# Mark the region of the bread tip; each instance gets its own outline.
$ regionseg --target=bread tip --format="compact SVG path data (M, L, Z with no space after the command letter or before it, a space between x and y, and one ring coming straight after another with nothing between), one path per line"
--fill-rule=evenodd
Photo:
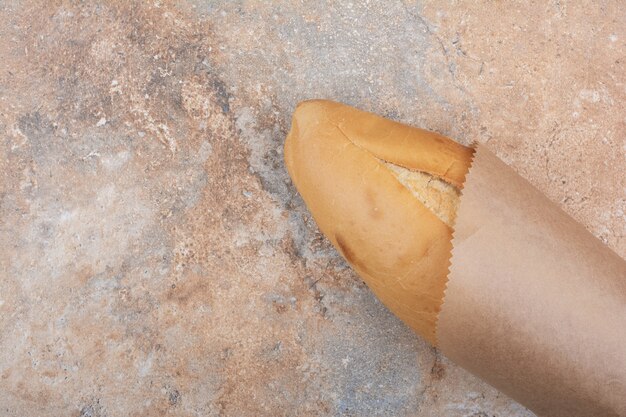
M455 162L465 160L467 152L464 147L441 135L408 126L330 100L315 99L299 102L294 111L291 128L286 139L284 156L287 170L320 229L381 300L413 329L432 343L436 342L435 331L437 316L443 297L451 248L451 225L459 192L454 187L466 173Z

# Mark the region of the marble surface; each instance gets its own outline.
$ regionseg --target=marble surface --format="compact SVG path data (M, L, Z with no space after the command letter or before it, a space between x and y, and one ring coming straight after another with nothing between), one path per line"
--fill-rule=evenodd
M621 256L626 256L626 66L626 8L620 0L521 2L467 1L273 1L31 1L0 1L0 414L6 416L381 416L528 417L531 413L446 360L385 310L319 233L288 178L282 160L282 146L296 102L310 97L331 98L457 138L461 142L482 141Z

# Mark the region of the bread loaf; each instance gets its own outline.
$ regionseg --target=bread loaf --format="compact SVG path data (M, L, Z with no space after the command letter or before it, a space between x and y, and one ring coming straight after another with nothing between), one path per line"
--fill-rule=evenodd
M383 303L413 329L431 342L435 343L436 320L442 303L447 277L451 247L452 230L461 188L472 159L472 150L436 133L404 125L339 103L323 100L311 100L299 104L293 116L292 126L285 143L285 162L292 180L312 214L320 229Z

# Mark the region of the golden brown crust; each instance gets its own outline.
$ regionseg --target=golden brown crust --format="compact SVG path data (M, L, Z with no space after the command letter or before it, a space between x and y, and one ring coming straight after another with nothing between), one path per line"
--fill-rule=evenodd
M440 135L399 124L339 103L321 100L302 102L294 113L292 127L285 144L285 158L288 171L321 230L354 268L384 304L416 331L434 343L436 320L443 297L451 248L451 228L415 197L414 193L402 184L386 163L433 174L457 186L461 186L471 160L472 151ZM447 199L445 193L435 198Z
M417 170L434 175L458 187L462 187L467 169L467 161L471 161L473 150L464 146L440 134L433 132L409 126L335 102L311 100L325 106L324 112L331 115L337 127L358 146L362 147L386 162L392 163L410 170Z

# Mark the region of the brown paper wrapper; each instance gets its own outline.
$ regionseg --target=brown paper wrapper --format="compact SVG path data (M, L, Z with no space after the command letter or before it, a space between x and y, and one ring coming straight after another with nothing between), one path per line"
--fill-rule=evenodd
M437 335L440 349L451 359L541 416L594 417L626 416L626 262L608 248L483 146L478 145L472 167L467 177L456 224L448 286L438 323Z

